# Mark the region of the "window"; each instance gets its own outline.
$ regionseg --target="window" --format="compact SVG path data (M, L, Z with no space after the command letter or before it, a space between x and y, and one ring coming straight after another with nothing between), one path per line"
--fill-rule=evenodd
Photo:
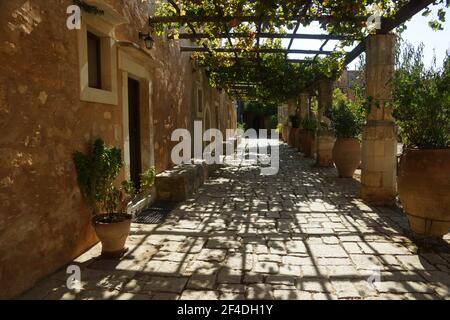
M104 10L105 14L101 16L98 16L84 12L82 14L82 23L81 28L77 33L80 82L80 99L81 101L114 105L118 105L118 94L117 45L114 36L114 29L118 25L128 21L115 11L102 0L92 0L99 9Z
M87 40L88 62L88 84L90 88L102 89L102 77L101 54L101 38L90 32L87 32Z
M197 92L197 112L199 113L203 113L203 91L200 89L198 89Z

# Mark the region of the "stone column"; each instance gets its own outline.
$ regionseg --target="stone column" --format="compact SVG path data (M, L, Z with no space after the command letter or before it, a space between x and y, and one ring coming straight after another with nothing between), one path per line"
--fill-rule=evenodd
M316 165L320 167L333 167L332 152L335 141L336 140L333 133L330 129L321 128L320 124L317 132L316 147L316 155L317 159ZM318 104L319 108L318 113L318 119L319 123L324 122L330 125L329 120L324 115L324 111L332 109L333 85L333 80L328 78L323 79L319 80L318 87Z
M366 41L366 75L367 89L366 93L368 97L372 97L372 105L370 111L367 116L367 121L363 130L362 153L362 196L363 200L371 204L380 205L390 205L394 203L397 192L396 183L397 153L397 141L394 126L394 122L391 110L386 105L392 98L392 94L387 82L394 71L395 59L394 49L395 39L395 35L391 34L369 35Z
M308 92L302 92L299 97L299 115L302 119L309 116L310 108L310 96Z

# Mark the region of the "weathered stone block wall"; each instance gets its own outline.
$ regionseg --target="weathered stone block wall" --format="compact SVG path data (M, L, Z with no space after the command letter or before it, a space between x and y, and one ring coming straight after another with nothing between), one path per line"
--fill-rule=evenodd
M94 138L100 137L110 144L122 148L123 144L122 94L119 88L118 106L80 101L77 39L76 32L66 29L67 7L72 4L72 0L24 0L0 1L0 298L14 297L30 287L39 279L61 267L97 242L95 235L90 224L90 210L83 202L77 184L72 155L75 150L85 151L88 145ZM191 98L193 90L193 71L189 56L181 54L177 45L172 46L164 37L156 39L155 49L151 52L161 65L152 75L152 97L155 164L159 173L171 166L170 153L173 143L169 141L174 128L190 128L193 118ZM106 0L120 14L129 19L130 23L117 28L115 34L116 40L126 40L142 44L138 37L138 31L147 31L148 4L141 1ZM116 80L120 84L122 80L120 71ZM205 81L201 85L213 92ZM144 153L152 152L146 145Z

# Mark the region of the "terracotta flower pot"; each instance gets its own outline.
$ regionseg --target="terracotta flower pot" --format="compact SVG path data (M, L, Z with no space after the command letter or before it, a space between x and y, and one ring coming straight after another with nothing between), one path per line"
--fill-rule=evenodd
M289 126L285 126L283 133L284 131L284 142L287 143L289 142L290 128Z
M311 158L314 156L314 152L315 150L314 146L316 139L314 132L315 131L307 130L306 129L305 140L305 146L303 152L305 153L305 157Z
M345 178L352 178L356 170L361 162L361 146L360 141L356 138L338 138L335 143L333 150L333 160L338 170L340 177Z
M295 134L295 143L294 147L299 151L300 151L300 147L301 135L301 131L302 130L298 129Z
M450 149L430 150L426 150L406 149L401 158L398 179L398 189L400 200L408 217L411 229L415 232L419 234L434 236L443 236L449 231L450 225Z
M314 150L313 145L315 141L315 135L313 131L309 130L301 130L301 142L300 140L301 150L305 156L306 157L312 158L313 156L313 152Z
M122 256L125 251L125 243L130 232L131 222L131 215L115 215L117 221L110 221L104 216L99 216L94 218L93 222L96 233L98 237L102 244L102 256L109 258L114 258Z
M289 145L293 147L297 147L298 142L298 134L299 128L291 128L289 138Z
M298 137L298 150L301 152L303 152L304 138L304 130L299 130Z

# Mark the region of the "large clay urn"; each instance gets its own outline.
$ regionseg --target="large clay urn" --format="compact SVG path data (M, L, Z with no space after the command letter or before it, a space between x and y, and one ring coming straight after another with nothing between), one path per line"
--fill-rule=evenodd
M450 149L425 150L413 149L406 149L401 157L398 180L398 189L400 200L408 217L411 229L415 232L419 234L431 236L443 236L449 231L450 225Z
M301 150L305 156L306 157L312 158L313 156L314 150L313 146L315 142L315 136L314 131L310 130L301 130L301 142L300 140Z
M116 258L121 257L126 250L124 247L128 236L130 232L131 224L131 215L127 215L117 215L118 218L117 221L109 221L106 219L106 215L100 216L95 217L93 221L94 226L97 236L102 244L102 256L109 258Z
M356 138L338 138L335 143L333 150L333 160L338 170L340 178L352 178L356 170L361 162L361 146L360 141Z
M299 129L297 136L297 148L299 152L303 152L303 130Z
M293 147L297 148L298 142L298 136L299 128L291 128L289 136L289 145Z

